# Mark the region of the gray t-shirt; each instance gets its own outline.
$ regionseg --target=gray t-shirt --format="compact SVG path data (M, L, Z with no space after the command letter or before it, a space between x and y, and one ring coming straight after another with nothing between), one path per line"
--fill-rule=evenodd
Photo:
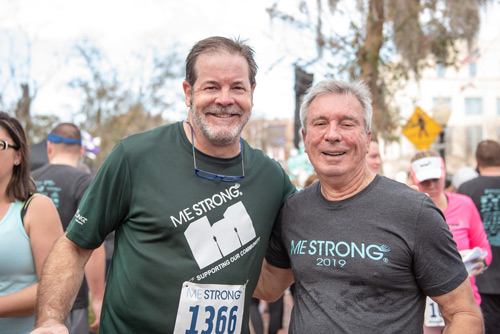
M77 210L79 204L86 190L93 179L93 175L82 170L68 165L52 164L47 164L31 172L36 182L38 192L51 198L58 211L62 224L64 230L66 230L70 222ZM73 306L73 309L87 308L89 304L89 291L87 282L85 276Z
M290 333L422 333L426 295L439 296L454 290L468 277L451 234L441 213L427 196L404 185L377 175L373 182L359 193L345 200L332 202L322 196L319 182L293 195L286 201L271 237L266 257L269 263L282 268L292 268L296 284L290 327Z

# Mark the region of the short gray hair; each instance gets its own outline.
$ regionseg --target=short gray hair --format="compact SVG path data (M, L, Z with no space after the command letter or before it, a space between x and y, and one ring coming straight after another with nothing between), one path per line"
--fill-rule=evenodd
M328 79L319 82L310 88L304 97L300 109L300 118L302 129L306 132L306 120L310 106L314 99L322 95L331 94L336 94L340 95L342 94L354 96L361 104L363 111L363 117L365 124L365 130L367 133L371 131L371 123L373 111L370 91L364 82L359 80L352 83Z

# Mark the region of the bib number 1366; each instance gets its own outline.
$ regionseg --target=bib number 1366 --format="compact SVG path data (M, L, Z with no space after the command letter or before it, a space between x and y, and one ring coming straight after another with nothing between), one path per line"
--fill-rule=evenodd
M200 305L190 306L190 311L192 315L191 325L189 329L185 331L185 334L213 334L211 333L220 334L234 334L236 329L238 306L234 306L228 311L228 306L221 306L217 312L213 306L205 306L204 308L206 317L205 320L206 328L200 332L196 328Z
M184 282L182 288L174 331L174 334L236 334L241 332L245 295L245 285L198 284L190 282Z

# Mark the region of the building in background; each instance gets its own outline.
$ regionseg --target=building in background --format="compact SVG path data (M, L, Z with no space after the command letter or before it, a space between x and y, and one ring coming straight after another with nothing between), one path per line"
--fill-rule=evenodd
M420 81L410 83L402 90L398 92L394 100L399 110L402 121L401 126L404 126L418 107L443 126L442 136L437 136L430 148L442 153L445 159L449 179L463 166L475 167L475 149L479 141L486 139L500 140L500 38L487 40L478 40L469 53L465 43L459 47L463 50L456 67L445 67L437 64L423 71ZM313 170L303 150L294 148L294 120L290 118L277 120L251 119L243 133L243 137L253 146L260 149L279 162L297 185L301 185ZM383 163L381 174L404 182L411 157L418 151L414 144L400 132L399 141L390 143L379 141Z
M401 112L403 123L409 119L417 106L423 109L426 113L443 126L443 135L437 137L430 149L443 152L449 174L453 174L463 166L470 166L475 167L475 149L479 141L486 139L500 140L500 40L497 38L489 40L477 40L475 46L468 53L465 43L459 47L463 50L458 67L445 67L438 64L432 68L425 70L419 83L411 83L403 90L398 93L395 100ZM417 151L416 146L402 134L399 142L382 144L383 166L383 174L394 179L399 172L408 172L408 167L411 156Z

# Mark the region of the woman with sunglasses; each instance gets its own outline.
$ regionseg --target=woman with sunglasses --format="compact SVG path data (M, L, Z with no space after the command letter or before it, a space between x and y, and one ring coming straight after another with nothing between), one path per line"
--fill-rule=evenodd
M35 183L30 175L29 162L29 150L24 129L17 119L11 117L6 113L0 111L0 333L28 333L34 328L34 315L36 296L36 291L43 264L55 240L63 234L62 227L56 208L48 197L41 195L34 196L36 189Z

